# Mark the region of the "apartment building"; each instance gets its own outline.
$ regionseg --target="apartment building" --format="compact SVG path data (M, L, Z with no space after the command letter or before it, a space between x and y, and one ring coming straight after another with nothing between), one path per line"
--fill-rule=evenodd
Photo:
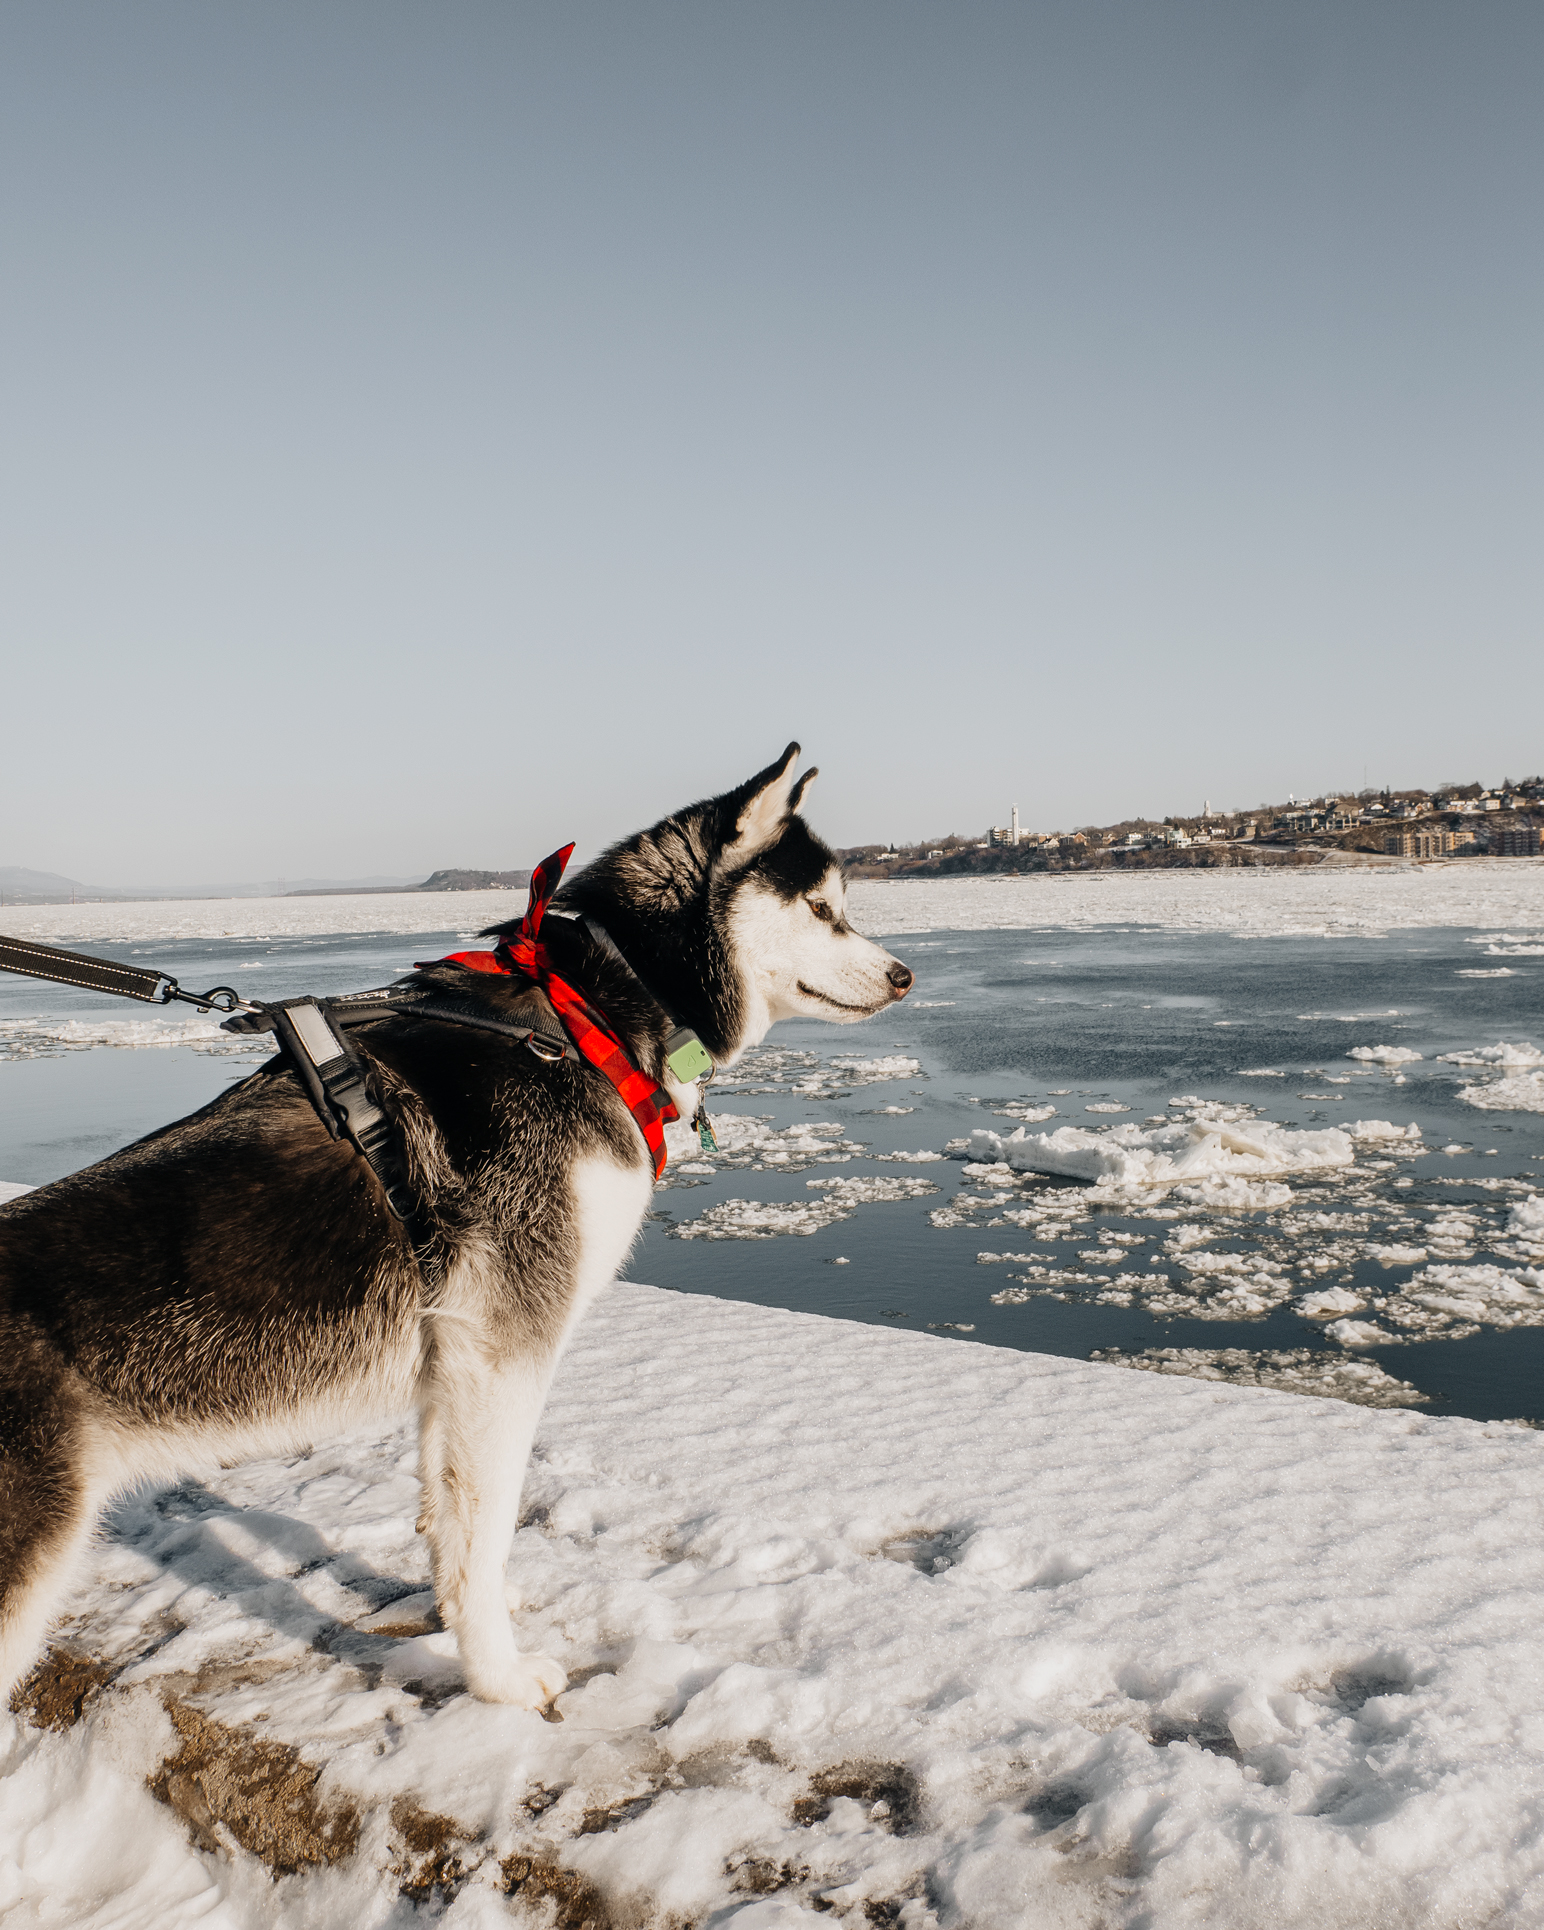
M1474 833L1466 829L1457 831L1439 827L1416 830L1411 828L1385 833L1384 854L1425 859L1472 851L1476 848Z

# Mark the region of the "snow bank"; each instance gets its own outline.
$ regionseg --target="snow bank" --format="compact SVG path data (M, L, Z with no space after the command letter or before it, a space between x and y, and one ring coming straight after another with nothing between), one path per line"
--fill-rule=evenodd
M34 1708L56 1727L13 1725L0 1743L0 1910L9 1925L67 1922L84 1930L249 1930L418 1921L418 1901L449 1924L692 1922L742 1930L882 1922L992 1930L1130 1930L1534 1926L1544 1914L1540 1597L1544 1582L1544 1442L1537 1434L1151 1373L1138 1374L621 1285L579 1334L544 1420L510 1572L522 1639L558 1654L573 1676L554 1722L469 1701L447 1637L424 1632L426 1571L407 1434L359 1435L124 1504L81 1578L65 1656L34 1685Z
M855 881L849 889L849 909L858 928L875 935L980 929L1091 929L1110 925L1234 933L1241 936L1375 934L1405 928L1495 926L1494 942L1544 952L1539 919L1539 884L1544 860L1481 860L1428 868L1395 869L1319 866L1286 869L1170 870L907 881ZM50 943L147 942L210 937L258 938L345 933L417 934L452 929L470 936L520 910L523 893L491 891L5 908L6 931Z

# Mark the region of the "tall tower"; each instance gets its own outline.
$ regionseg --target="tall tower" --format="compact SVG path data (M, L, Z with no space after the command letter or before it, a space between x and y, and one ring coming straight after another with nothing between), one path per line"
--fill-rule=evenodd
M1019 806L1014 802L1011 812L1011 821L1010 840L1012 845L1017 846L1020 840Z

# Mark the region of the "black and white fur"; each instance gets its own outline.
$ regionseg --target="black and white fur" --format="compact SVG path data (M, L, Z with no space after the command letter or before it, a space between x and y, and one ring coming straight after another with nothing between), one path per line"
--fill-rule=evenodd
M643 1136L613 1086L588 1064L541 1062L519 1041L396 1016L352 1033L400 1130L441 1282L432 1288L364 1160L324 1131L286 1060L277 1059L203 1109L98 1164L0 1208L0 1705L38 1650L105 1503L121 1490L239 1458L287 1452L324 1434L418 1409L422 1514L443 1625L455 1634L468 1686L486 1700L538 1707L564 1688L564 1671L548 1657L516 1652L503 1582L531 1440L562 1346L592 1296L612 1279L641 1227L653 1183ZM815 772L794 781L798 745L738 790L688 808L613 848L564 885L555 905L603 924L652 999L574 922L549 914L542 932L558 972L586 987L645 1070L665 1084L688 1119L699 1095L668 1078L663 1004L725 1065L790 1016L856 1021L906 995L911 971L848 926L840 865L796 813ZM499 1012L525 983L436 964L426 972Z

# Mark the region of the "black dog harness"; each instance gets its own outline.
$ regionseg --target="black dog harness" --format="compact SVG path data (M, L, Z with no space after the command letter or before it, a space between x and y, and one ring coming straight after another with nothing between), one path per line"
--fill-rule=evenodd
M332 1139L347 1138L376 1173L393 1214L413 1230L417 1219L416 1204L407 1180L397 1127L371 1093L366 1067L346 1036L351 1028L387 1017L405 1016L490 1032L523 1042L545 1063L579 1059L548 1000L535 988L519 997L512 1017L500 1017L432 988L408 984L321 1000L308 997L252 1005L224 1020L222 1029L239 1034L273 1033L299 1075L303 1087Z

